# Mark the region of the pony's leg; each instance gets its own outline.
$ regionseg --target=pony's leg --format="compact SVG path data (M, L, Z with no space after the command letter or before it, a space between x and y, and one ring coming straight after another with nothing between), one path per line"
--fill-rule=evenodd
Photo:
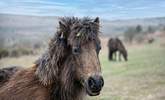
M109 55L108 56L109 60L112 60L113 57L112 56L113 53L110 51L109 50Z
M123 54L123 59L124 57L125 61L129 60L127 58L127 55L125 54Z
M119 61L121 61L121 52L119 50Z
M118 60L117 59L117 54L116 53L118 52L114 52L114 61Z

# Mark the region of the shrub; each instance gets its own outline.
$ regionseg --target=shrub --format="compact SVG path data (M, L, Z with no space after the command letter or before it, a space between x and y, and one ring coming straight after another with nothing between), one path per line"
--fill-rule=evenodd
M157 30L153 27L151 26L148 26L147 33L153 33Z
M0 49L0 59L5 57L9 56L9 54L8 50L4 49Z
M140 36L141 37L142 36L141 33L143 33L143 29L141 25L138 25L136 27L130 27L124 32L124 37L126 41L132 43L134 39L136 36L139 37ZM138 35L140 35L138 36Z
M131 27L132 28L128 28L124 33L124 37L126 41L132 43L133 40L135 36L135 29Z
M145 38L145 35L143 34L139 34L135 36L135 40L137 43L141 43L144 42Z
M24 55L28 55L33 54L33 51L29 49L20 48L18 49L19 48L11 50L10 55L12 57L18 57Z

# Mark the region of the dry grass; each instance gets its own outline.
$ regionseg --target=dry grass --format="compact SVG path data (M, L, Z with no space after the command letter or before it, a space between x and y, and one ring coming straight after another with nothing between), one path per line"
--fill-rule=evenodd
M13 66L18 66L27 67L32 65L35 60L38 60L36 59L40 56L34 56L31 55L27 56L23 56L15 58L14 57L12 58L8 58L10 57L2 59L0 61L0 67L9 67L15 65Z

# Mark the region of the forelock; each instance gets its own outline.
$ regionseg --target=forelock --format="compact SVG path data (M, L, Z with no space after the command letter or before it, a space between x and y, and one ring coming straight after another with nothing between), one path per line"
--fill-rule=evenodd
M76 40L74 39L78 37L80 42L80 43L85 42L86 42L90 39L93 40L97 40L99 32L99 23L95 23L94 20L88 17L80 18L82 19L75 17L64 17L60 18L60 20L62 23L63 24L67 27L65 29L67 30L64 32L68 32L67 31L69 28L71 32L66 33L63 33L68 35L66 36L70 36L71 40L70 38L71 41ZM80 29L81 30L76 30L72 27L79 27Z

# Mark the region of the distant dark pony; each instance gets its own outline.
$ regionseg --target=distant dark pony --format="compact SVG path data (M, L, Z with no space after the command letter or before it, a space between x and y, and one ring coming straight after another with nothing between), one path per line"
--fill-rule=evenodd
M112 38L110 39L109 39L108 43L109 55L109 57L108 55L109 60L116 60L117 56L116 58L117 53L116 55L117 51L119 52L119 61L121 61L121 54L125 60L126 62L128 60L127 57L128 56L127 51L124 46L121 40L117 38ZM114 55L114 59L113 57Z
M9 74L5 72L8 77L7 78L3 77L0 81L5 80L0 88L0 99L3 100L83 100L86 94L93 96L99 95L104 83L103 79L101 75L101 68L98 56L100 49L100 41L98 37L99 31L99 18L94 19L86 18L80 19L75 17L69 18L71 17L65 17L60 19L59 23L59 27L54 37L52 37L47 50L42 57L38 59L32 67L25 69L20 69L13 73Z
M151 37L152 38L148 38L148 43L151 44L155 41L155 39Z

